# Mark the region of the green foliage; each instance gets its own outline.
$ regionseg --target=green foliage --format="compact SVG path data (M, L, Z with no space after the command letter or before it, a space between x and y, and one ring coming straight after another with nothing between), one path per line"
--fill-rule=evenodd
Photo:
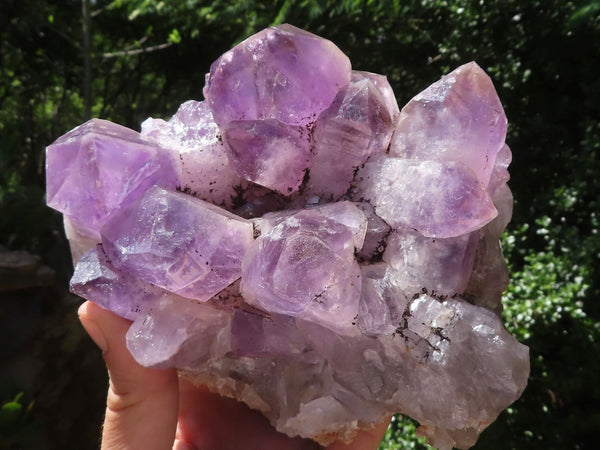
M600 417L596 414L592 405L600 402L600 393L593 374L600 369L600 363L592 355L600 353L600 322L586 311L585 305L589 288L589 267L576 263L577 255L564 248L555 249L567 241L564 237L558 241L553 235L558 227L553 227L549 217L536 219L537 231L548 242L545 251L526 253L522 267L518 271L512 267L512 282L505 296L504 320L509 330L522 342L530 346L531 374L528 386L522 398L501 415L499 420L484 433L477 447L510 449L531 448L566 448L575 445L582 448L594 441L594 428L600 425ZM529 228L525 225L511 233L504 236L503 245L509 259L527 247L526 236Z
M591 0L588 4L584 5L574 12L569 21L569 24L573 26L577 26L583 23L593 20L597 20L600 15L600 0Z
M34 403L32 401L27 405L23 404L24 393L20 392L12 400L4 402L0 408L0 430L14 429L19 427L27 421Z
M425 438L417 437L416 430L418 425L415 421L408 417L397 414L392 419L378 450L406 450L410 449L421 450L425 450L434 448L425 443Z
M524 341L531 339L533 329L540 325L553 327L566 316L576 320L584 319L586 315L583 309L583 300L589 286L585 282L586 268L574 265L570 255L553 253L550 242L547 250L527 254L524 258L524 266L518 271L514 270L510 286L504 297L505 306L504 319L508 328L519 340ZM509 256L518 250L514 247L518 241L523 245L523 234L529 227L525 225L511 235L506 235L503 245L504 251ZM552 240L548 235L551 222L548 216L536 220L538 234L546 236L548 240Z

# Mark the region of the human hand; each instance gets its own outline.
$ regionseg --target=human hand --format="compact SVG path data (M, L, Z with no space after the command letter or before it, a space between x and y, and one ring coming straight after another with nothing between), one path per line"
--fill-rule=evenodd
M130 322L90 302L85 302L79 309L79 316L82 324L90 336L103 352L110 379L102 438L102 449L186 450L191 449L261 449L303 450L323 448L311 440L289 437L276 431L264 416L243 404L196 387L178 377L174 369L164 370L145 368L135 361L125 346L125 337ZM389 419L371 430L360 432L351 444L335 443L327 447L327 450L363 450L376 449L386 430Z

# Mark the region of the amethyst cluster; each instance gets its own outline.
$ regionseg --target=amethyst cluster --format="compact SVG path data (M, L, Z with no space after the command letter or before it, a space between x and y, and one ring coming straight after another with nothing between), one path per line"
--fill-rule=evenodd
M528 349L513 338L500 322L501 295L508 285L508 273L498 241L512 214L512 196L507 184L511 152L504 142L508 121L489 77L475 62L462 65L417 95L400 111L385 76L352 70L350 61L333 43L287 24L263 30L219 57L207 75L203 101L186 101L169 121L147 118L139 133L104 120L93 119L64 135L47 148L47 204L63 213L76 267L70 286L73 292L133 321L126 342L134 358L145 366L178 368L181 375L263 412L280 432L314 439L324 445L339 439L349 441L359 429L369 428L390 414L403 412L420 422L420 432L437 448L469 447L500 412L521 395L529 374Z

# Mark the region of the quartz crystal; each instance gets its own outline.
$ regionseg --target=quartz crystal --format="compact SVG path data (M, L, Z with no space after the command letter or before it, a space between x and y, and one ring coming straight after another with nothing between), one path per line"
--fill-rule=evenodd
M130 273L145 281L161 287L171 292L201 301L206 301L240 277L242 265L242 258L249 249L253 240L253 228L251 223L209 203L180 193L153 187L148 190L143 197L119 211L101 230L103 248L110 260L117 268Z
M376 214L393 227L405 226L413 228L425 236L444 238L455 237L477 230L492 220L498 214L484 186L477 179L474 173L463 164L456 162L420 161L422 160L386 157L380 157L367 163L359 173L360 186L360 195L374 206Z
M233 121L224 127L224 136L229 150L228 155L233 166L239 175L248 180L286 195L298 190L303 180L305 172L312 158L311 145L311 139L309 133L304 127L285 124L275 119L250 121Z
M393 130L393 121L398 117L398 106L386 78L379 75L362 72L353 71L351 80L347 87L339 93L330 106L316 120L314 134L314 150L316 154L309 167L310 175L307 189L310 193L330 200L339 199L350 187L355 170L365 162L370 155L385 152L389 145ZM344 160L346 164L339 164L339 160Z
M348 57L331 42L315 35L286 24L276 27L268 28L252 36L221 56L211 67L206 79L204 93L218 125L222 127L233 121L275 119L283 123L293 125L306 125L315 121L320 113L330 105L338 93L349 84L351 76L351 66Z
M134 320L141 314L149 310L163 293L162 289L144 281L129 272L116 269L111 263L106 255L101 244L99 244L88 251L79 258L72 278L70 282L70 291L82 297L92 299L101 306L112 311L129 320ZM127 298L132 299L126 303L122 300Z
M141 136L155 141L158 145L171 151L179 162L181 175L179 183L182 190L208 202L227 207L231 206L239 188L246 186L247 182L236 173L227 156L227 146L223 141L219 127L215 123L211 112L206 102L199 102L191 100L182 104L173 117L167 122L161 119L149 118L141 124Z
M356 239L352 229L339 221L326 217L316 209L310 209L288 216L268 232L259 236L244 258L242 274L241 293L248 303L264 310L313 320L344 332L348 328L353 331L352 323L358 311L361 279L359 266L354 257ZM350 202L346 205L362 215Z
M261 411L280 432L312 439L324 445L339 440L350 442L358 430L369 429L396 411L418 420L420 432L433 445L443 449L472 447L482 430L523 393L529 373L529 350L508 333L500 321L502 292L508 287L508 272L499 240L512 215L512 195L507 185L511 151L504 141L508 122L490 79L476 63L462 65L414 97L400 112L388 80L382 75L352 70L348 58L331 42L287 24L256 33L220 57L211 67L204 88L205 101L186 101L169 120L149 118L142 125L142 134L96 118L69 132L47 148L47 204L62 212L75 264L70 290L132 321L126 340L129 351L142 366L178 369L182 377Z
M477 177L485 187L488 183L497 155L504 143L507 127L507 120L491 80L476 63L472 62L458 68L414 97L401 111L396 133L390 147L390 155L411 159L445 161L459 161L472 169Z
M174 160L169 152L142 138L139 133L108 121L97 119L92 119L64 135L47 148L46 156L47 182L47 199L48 205L64 214L81 234L99 239L99 230L108 219L121 208L137 198L155 184L170 189L175 189L180 179Z
M212 66L207 78L204 93L217 123L223 130L231 151L228 155L239 174L251 181L285 194L293 192L299 188L312 155L311 129L321 112L330 105L340 90L344 89L350 81L350 61L333 43L288 25L264 29L220 57Z

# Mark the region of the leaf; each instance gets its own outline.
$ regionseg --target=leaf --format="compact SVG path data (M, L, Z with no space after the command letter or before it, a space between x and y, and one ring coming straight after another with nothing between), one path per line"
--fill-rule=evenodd
M179 44L181 41L181 37L178 30L176 28L172 30L168 37L168 42L175 44Z
M281 24L285 21L292 2L291 0L286 0L282 6L281 7L277 15L273 21L271 22L270 26L275 26Z
M600 0L592 0L590 3L577 10L575 13L573 13L569 20L569 25L576 26L581 24L587 21L592 19L595 13L600 12Z

